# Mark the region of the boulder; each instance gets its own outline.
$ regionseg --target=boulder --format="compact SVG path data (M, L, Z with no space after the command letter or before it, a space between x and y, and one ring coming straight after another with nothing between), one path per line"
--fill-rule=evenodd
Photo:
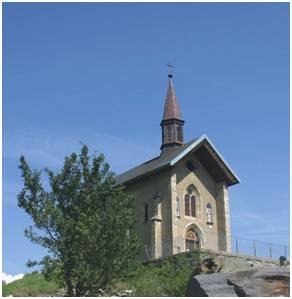
M233 273L226 273L227 281L231 284L236 288L242 290L245 296L259 297L258 296L264 297L269 296L269 297L282 296L289 296L290 268L272 267L267 268L259 268L255 270L241 271Z
M229 273L219 273L196 275L191 277L187 286L186 296L195 297L209 297L213 296L220 297L266 297L289 296L290 269L287 267L284 268L280 267L267 267Z
M212 274L205 274L193 276L189 281L187 287L186 296L193 297L222 297L220 296L229 297L238 297L234 290L234 287L229 285L227 279L225 275L221 273L214 273Z

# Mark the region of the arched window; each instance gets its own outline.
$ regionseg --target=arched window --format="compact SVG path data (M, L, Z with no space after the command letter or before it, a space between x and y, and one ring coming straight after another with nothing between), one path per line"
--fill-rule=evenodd
M209 202L206 206L206 214L207 222L208 224L212 224L213 223L212 208L211 204Z
M183 142L183 133L182 128L183 127L179 126L177 128L177 135L178 141Z
M144 205L144 221L147 222L148 220L148 205L146 202Z
M186 191L185 198L184 196L185 204L185 215L188 216L196 217L200 217L200 205L201 207L200 201L200 197L198 192L195 186L193 185L189 185Z
M190 202L190 197L187 193L185 196L185 215L188 216L190 215L190 205L189 200Z
M196 215L196 200L194 194L191 198L191 216L195 217Z
M173 137L172 139L172 127L171 126L167 126L167 137L168 141L172 141Z

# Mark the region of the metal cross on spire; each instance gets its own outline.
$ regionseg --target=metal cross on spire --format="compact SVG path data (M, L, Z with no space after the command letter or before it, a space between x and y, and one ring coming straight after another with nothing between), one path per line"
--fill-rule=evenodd
M171 63L170 61L168 64L165 65L168 66L169 70L169 72L168 77L171 78L173 77L173 69L174 67Z

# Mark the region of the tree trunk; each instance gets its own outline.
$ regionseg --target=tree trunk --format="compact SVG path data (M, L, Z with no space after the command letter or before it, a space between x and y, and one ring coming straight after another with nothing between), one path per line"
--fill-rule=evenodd
M69 271L65 269L65 281L67 289L67 296L69 297L73 297L75 296L74 291L73 285L72 282L72 278L71 271Z

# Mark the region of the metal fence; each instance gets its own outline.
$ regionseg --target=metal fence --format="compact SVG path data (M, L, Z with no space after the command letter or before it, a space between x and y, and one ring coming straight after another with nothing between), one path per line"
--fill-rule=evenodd
M290 258L290 250L289 245L275 244L277 243L267 242L239 237L234 237L231 239L232 243L232 253L236 255L244 255L257 257L261 258L276 259L278 260L282 255L288 259ZM159 248L161 256L168 256L186 251L187 251L184 246L177 246L172 244L182 244L184 241L182 239L173 241L167 240L163 240L157 244L156 243L156 248ZM143 257L146 262L153 259L154 252L152 252L153 248L149 245L144 245L143 253ZM208 249L208 246L202 246L202 248Z
M238 255L238 254L242 254L247 255L258 257L274 259L279 259L280 256L285 256L283 257L289 258L290 249L288 245L278 244L270 242L266 242L257 240L250 239L239 237L236 237L232 238L232 252Z

